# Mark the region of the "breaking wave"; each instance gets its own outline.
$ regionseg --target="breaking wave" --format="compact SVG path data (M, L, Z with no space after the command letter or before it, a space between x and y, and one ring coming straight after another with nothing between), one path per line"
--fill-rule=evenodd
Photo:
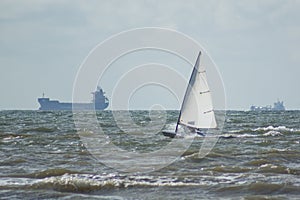
M285 127L287 126L280 126L276 127L272 126L268 126L266 127L261 127L253 129L253 131L257 132L270 131L277 131L286 132L288 133L291 132L289 133L298 132L300 131L299 129L289 128Z
M268 126L266 127L261 127L249 129L249 128L244 129L232 130L223 135L220 136L226 138L232 137L243 138L259 137L278 136L282 136L288 134L300 134L300 129L290 128L285 127L287 126Z
M111 174L102 176L100 175L74 174L65 174L65 175L54 177L49 177L41 180L31 185L31 187L35 189L50 189L58 191L69 192L89 192L99 190L106 190L119 188L138 187L154 187L163 186L169 187L177 186L196 186L201 185L200 183L190 182L182 180L178 180L177 178L164 177L140 176L122 176Z

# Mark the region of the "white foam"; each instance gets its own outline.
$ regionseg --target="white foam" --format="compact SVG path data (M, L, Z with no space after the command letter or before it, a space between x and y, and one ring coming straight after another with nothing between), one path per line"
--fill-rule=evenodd
M284 135L278 131L271 130L273 131L267 131L269 132L262 134L265 136L279 136Z
M280 126L276 127L272 126L267 126L269 127L260 127L252 130L255 131L280 131L293 132L297 130L290 128L292 129L285 127L287 126Z

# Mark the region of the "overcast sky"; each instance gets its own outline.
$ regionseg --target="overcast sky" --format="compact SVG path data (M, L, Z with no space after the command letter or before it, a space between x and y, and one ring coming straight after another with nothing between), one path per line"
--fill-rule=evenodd
M181 32L197 40L208 52L218 67L223 80L226 91L228 109L236 109L247 110L252 104L259 105L268 105L279 99L284 101L287 109L300 109L300 94L299 90L300 62L300 0L253 0L243 1L229 0L191 1L167 0L163 1L123 0L116 1L112 0L87 1L65 0L25 0L0 0L0 109L38 109L37 99L44 91L48 97L65 101L71 101L73 84L80 65L88 54L96 45L112 35L128 29L144 27L160 27L173 29Z

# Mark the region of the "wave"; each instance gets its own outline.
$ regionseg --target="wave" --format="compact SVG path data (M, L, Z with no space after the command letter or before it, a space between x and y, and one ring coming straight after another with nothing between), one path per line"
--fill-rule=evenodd
M274 130L270 131L269 131L263 134L263 136L282 136L283 134L282 133L278 131L272 131Z
M267 137L282 136L288 134L298 134L300 133L300 129L290 128L285 127L287 126L267 126L265 127L261 127L249 129L249 128L244 129L232 130L228 131L226 134L222 135L219 136L223 137L227 138L231 136L232 137L242 138L259 137Z
M233 186L224 187L217 190L217 193L227 194L231 194L236 193L242 191L246 191L251 194L258 195L264 195L279 194L277 193L284 194L289 194L287 195L296 194L294 195L300 194L299 188L296 186L290 185L286 183L274 183L258 182L254 182L256 183L245 184ZM253 198L256 199L258 198Z
M128 188L137 187L177 187L202 186L208 183L198 181L194 181L187 178L183 178L162 176L155 177L150 175L130 176L111 174L100 175L86 174L73 174L65 173L71 171L60 169L61 170L55 169L57 170L48 170L38 173L27 175L19 176L1 177L0 185L0 189L10 189L43 190L52 190L62 192L89 193L94 191L111 190ZM65 174L59 175L64 172Z
M299 132L300 130L291 128L287 128L286 126L280 126L276 127L272 126L269 126L265 127L261 127L253 129L253 131L258 132L271 131L275 131L290 132Z
M108 191L114 191L119 189L136 188L143 188L147 189L153 187L170 187L174 188L185 187L194 187L198 188L211 186L218 193L225 193L232 194L235 192L248 191L245 193L264 194L265 191L268 194L276 194L278 188L280 194L284 194L288 192L292 194L300 194L297 185L290 184L290 185L284 183L280 184L275 183L257 182L251 183L244 179L245 175L241 175L241 173L250 173L254 168L246 167L238 167L222 166L220 167L209 168L215 175L193 176L189 177L171 176L173 177L165 176L137 175L130 176L114 174L105 174L101 175L87 174L72 174L66 173L62 175L57 175L60 174L55 172L55 176L45 176L45 178L38 179L32 178L2 178L0 182L0 189L17 190L51 190L60 192L83 193L90 193ZM266 164L262 163L258 170L266 170L276 168L274 165ZM283 168L279 169L278 173L282 173ZM218 173L223 174L220 176L216 175ZM223 184L219 188L219 184Z
M186 180L178 180L177 178L163 177L141 176L121 176L112 174L108 175L98 175L76 174L64 174L66 175L55 177L51 177L43 179L31 185L32 189L50 189L63 192L90 192L98 190L105 190L122 188L135 187L158 187L162 186L169 187L192 186L196 186L203 185L203 183L184 181Z
M289 168L284 166L272 164L263 164L258 167L258 172L263 173L267 173L284 174L292 174L296 175L300 173L299 172L298 170Z
M51 128L47 127L38 127L34 128L26 128L21 130L22 133L35 132L44 132L49 133L54 132L58 130L56 127Z
M282 136L283 134L277 131L270 131L263 134L252 134L244 133L246 134L230 133L231 132L227 133L218 135L207 135L203 137L204 136L194 135L181 135L177 137L179 137L189 139L195 138L199 138L202 139L206 137L215 138L226 139L243 138L253 138L260 137L277 136Z
M28 174L21 174L9 175L9 177L20 178L28 178L39 179L51 177L61 176L67 174L77 174L80 172L59 168L55 168L57 169L49 169L32 173Z

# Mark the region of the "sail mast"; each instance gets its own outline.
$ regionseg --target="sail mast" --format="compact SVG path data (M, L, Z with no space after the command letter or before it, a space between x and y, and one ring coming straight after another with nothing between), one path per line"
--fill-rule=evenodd
M178 130L178 126L180 122L181 113L181 109L179 115L177 122L175 130L175 132L176 134Z
M175 132L176 134L178 130L178 126L180 122L181 115L181 111L183 107L183 104L184 106L188 93L190 85L191 87L191 82L192 82L194 78L194 74L195 74L197 69L196 68L198 65L200 61L201 52L200 50L195 64L193 68L192 75L190 77L189 82L187 86L187 88L185 92L185 93L181 106L180 111L177 122L175 130Z

